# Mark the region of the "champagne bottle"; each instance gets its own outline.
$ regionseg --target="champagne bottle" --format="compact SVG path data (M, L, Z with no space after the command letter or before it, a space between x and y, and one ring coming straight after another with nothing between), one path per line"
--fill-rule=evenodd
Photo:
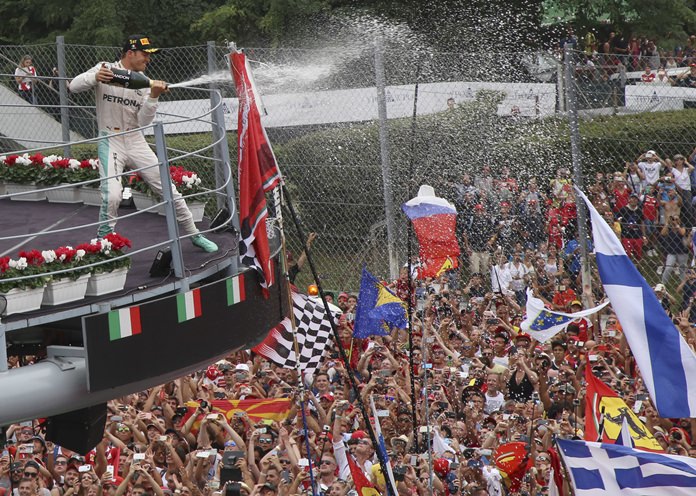
M152 86L152 81L142 73L124 69L112 68L110 69L114 75L110 82L108 84L118 85L127 88L136 90L139 89L148 88Z

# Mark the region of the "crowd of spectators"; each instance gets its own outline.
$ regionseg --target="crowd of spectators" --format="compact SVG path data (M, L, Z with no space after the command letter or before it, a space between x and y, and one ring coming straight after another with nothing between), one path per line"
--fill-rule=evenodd
M552 179L519 181L506 166L495 171L485 164L478 175L464 175L451 182L447 195L458 208L458 234L462 250L461 267L436 279L410 282L407 268L389 286L406 301L413 296L413 347L406 329L393 329L389 335L360 339L351 337L358 295L341 292L328 297L344 311L337 324L341 341L328 350L318 372L311 376L280 367L248 351L234 353L204 370L157 387L108 402L108 420L102 441L91 453L75 453L46 441L40 420L13 425L6 432L8 443L0 457L0 496L124 496L238 496L294 496L314 493L329 496L357 495L347 460L351 458L384 496L385 482L367 424L358 403L374 400L400 496L435 494L439 496L502 494L544 495L550 493L556 438L583 438L585 422L585 372L588 368L621 396L666 452L696 457L696 426L692 420L660 418L650 400L611 305L592 317L577 319L549 342L541 343L521 331L527 287L556 311L577 311L604 298L595 270L591 290L583 290L576 206L570 171L562 167ZM691 192L695 156L664 158L648 150L614 174L596 176L587 193L639 265L647 257L662 263L661 282L654 289L687 341L694 347L696 272L692 267L690 237L694 222ZM254 422L245 412L225 417L211 407L215 400L294 398L286 420ZM510 442L525 443L529 458L520 488L507 488L506 475L494 462L496 448ZM33 357L10 357L11 368L30 362ZM348 368L359 382L358 391L351 390ZM348 358L341 360L340 345Z
M643 71L640 82L658 85L693 87L696 74L692 74L690 67L696 67L696 35L691 35L681 43L677 43L672 49L660 48L656 39L638 34L631 35L617 31L612 31L605 35L600 35L596 30L589 30L581 37L577 36L571 27L554 47L554 52L558 58L563 58L563 50L568 46L581 52L581 57L577 64L577 73L586 80L607 81L614 73ZM681 71L670 71L683 68Z

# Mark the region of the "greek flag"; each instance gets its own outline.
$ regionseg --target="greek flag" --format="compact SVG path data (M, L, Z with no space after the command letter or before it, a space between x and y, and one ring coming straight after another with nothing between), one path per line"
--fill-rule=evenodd
M696 494L696 459L688 457L643 451L620 445L558 439L557 445L569 473L575 496L684 496Z
M612 230L581 191L576 188L578 195L585 201L591 216L597 263L602 284L622 326L626 338L633 353L650 396L661 417L673 418L696 417L696 356L665 312L651 288L627 256L620 242Z

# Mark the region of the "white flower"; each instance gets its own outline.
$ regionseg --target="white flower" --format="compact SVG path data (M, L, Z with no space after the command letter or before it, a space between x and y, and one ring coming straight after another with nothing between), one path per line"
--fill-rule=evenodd
M18 270L22 270L26 269L28 265L25 257L20 257L19 259L15 260L11 259L8 263L10 267Z
M80 260L86 255L86 254L85 250L81 249L77 249L75 255L75 259L79 261Z
M56 155L50 155L43 158L43 164L50 167L53 162L60 159L62 158Z
M100 164L99 159L89 159L89 163L91 167L93 170L97 170L100 168Z
M3 155L4 156L0 156L0 162L5 163L7 158L7 157Z
M97 238L92 238L94 239L90 240L90 244L94 246L99 245L101 246L101 240Z
M46 250L41 252L42 256L44 259L45 263L50 263L54 262L57 258L56 252L53 250ZM63 261L65 257L64 253L62 256L61 254L61 261Z
M21 156L17 157L16 164L23 165L30 165L31 163L31 159L30 161L29 157L26 153Z
M70 159L69 162L69 169L74 170L79 170L80 168L80 161L79 161L75 159Z
M106 239L102 239L101 242L101 251L106 254L108 255L110 250L112 249L112 243Z

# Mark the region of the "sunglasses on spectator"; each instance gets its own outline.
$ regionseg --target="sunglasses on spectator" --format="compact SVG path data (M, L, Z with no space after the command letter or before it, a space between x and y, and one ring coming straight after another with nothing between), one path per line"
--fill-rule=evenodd
M65 460L58 460L54 462L54 465L67 465L67 461Z
M537 457L536 460L542 462L549 462L549 459L545 457Z
M259 442L262 443L272 443L272 438L259 438Z
M24 476L27 477L38 477L38 472L28 471L25 470L23 473Z
M331 460L321 460L321 465L331 465L335 463Z
M288 459L281 459L279 460L281 464L289 464L290 462L290 460Z

